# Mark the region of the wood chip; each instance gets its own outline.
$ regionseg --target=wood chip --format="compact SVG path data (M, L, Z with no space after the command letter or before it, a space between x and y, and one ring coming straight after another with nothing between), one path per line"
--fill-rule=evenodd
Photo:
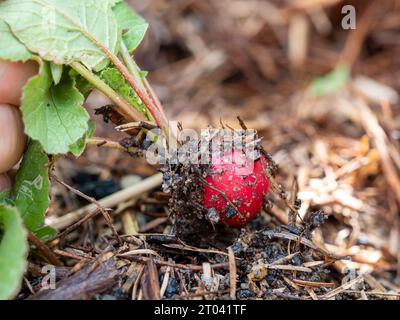
M233 251L231 247L228 247L229 262L230 290L230 296L232 300L236 300L236 289L237 273L236 262L235 257Z

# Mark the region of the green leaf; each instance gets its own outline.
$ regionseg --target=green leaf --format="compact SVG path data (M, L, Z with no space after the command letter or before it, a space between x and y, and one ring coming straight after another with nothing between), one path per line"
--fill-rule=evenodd
M19 170L18 170L12 192L12 196L23 220L27 228L33 232L34 232L43 227L44 223L45 213L49 204L49 182L48 169L45 165L50 161L39 143L35 141L31 141L25 154Z
M27 49L12 33L8 25L4 21L0 19L0 59L14 61L28 61L31 57L31 53Z
M141 79L143 80L147 77L148 73L148 71L141 70L138 72Z
M54 239L54 238L57 234L57 230L49 226L45 226L35 231L35 234L41 241L45 242Z
M60 83L63 71L63 65L59 65L54 63L50 63L50 68L53 81L56 85Z
M104 0L27 0L21 1L7 0L0 2L0 18L7 22L13 33L31 52L38 53L40 57L58 64L67 64L73 61L81 61L87 68L99 71L105 67L109 62L99 44L104 46L113 54L117 54L118 32L118 26L112 10L112 4L116 1Z
M89 129L85 135L85 136L80 139L74 144L70 146L70 152L76 157L77 157L81 156L84 151L86 147L87 139L93 137L95 130L95 126L94 122L90 121L88 123Z
M4 205L6 200L8 197L8 193L7 191L4 191L0 192L0 205Z
M15 204L12 199L9 198L9 191L5 190L7 191L4 191L0 192L0 205L6 205L15 206Z
M350 77L350 72L348 68L340 66L334 70L330 73L322 77L316 79L312 82L311 87L312 93L317 96L324 96L336 92L345 86Z
M109 0L110 3L112 7L121 2L123 2L123 0Z
M67 153L69 150L69 146L74 144L85 134L88 129L88 121L89 117L86 111L82 106L84 99L83 95L75 87L73 79L69 76L68 72L64 72L61 82L57 85L53 84L49 63L44 62L41 67L39 75L32 78L24 88L22 100L22 111L25 128L26 133L32 138L40 142L48 154L54 154Z
M118 22L118 26L122 35L122 38L129 52L134 51L139 45L143 39L148 28L148 23L131 8L130 6L123 2L122 2L112 7Z
M152 118L145 105L141 101L135 92L125 79L117 69L113 67L108 67L99 74L103 81L119 94L128 102L133 106L140 112L146 116L148 120L151 120Z
M77 72L73 69L70 69L69 74L70 77L74 80L75 84L75 86L81 93L85 98L86 99L94 88L94 86L84 78Z
M0 235L3 234L0 238L0 300L11 299L17 294L21 285L22 278L27 266L27 261L28 245L26 237L26 232L18 212L15 208L4 206L0 206Z

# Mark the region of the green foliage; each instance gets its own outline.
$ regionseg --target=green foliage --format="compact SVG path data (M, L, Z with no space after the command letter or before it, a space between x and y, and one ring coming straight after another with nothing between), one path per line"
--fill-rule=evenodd
M103 83L92 81L97 75L118 94L152 121L152 117L144 105L119 71L113 67L107 67L112 59L116 59L120 48L124 49L123 54L135 50L144 37L148 24L121 0L0 0L0 60L19 61L36 60L40 65L39 74L31 78L24 88L21 109L26 133L31 139L17 174L15 183L11 192L0 192L0 299L13 298L18 291L26 265L27 245L25 226L43 241L51 239L57 232L44 223L45 214L49 204L49 191L48 154L65 154L69 152L79 157L84 151L88 138L93 136L95 128L83 106L84 100L94 88L92 82L101 88ZM140 71L132 60L123 58L134 66L134 75L141 83L146 74ZM71 68L72 63L81 63L89 70L86 74L81 70L81 74Z
M22 110L26 133L32 138L40 142L48 154L68 153L69 147L74 144L85 135L88 129L88 121L89 117L86 111L82 106L84 99L83 95L76 89L73 80L66 71L61 81L58 85L54 85L50 70L49 63L43 62L41 68L39 75L32 78L24 88L22 102Z
M37 238L44 242L47 241L54 239L54 238L57 234L57 230L49 226L43 226L42 228L38 229L34 232Z
M89 138L93 137L95 130L95 126L94 122L90 121L88 123L89 129L84 136L85 137L80 138L76 143L70 146L70 151L73 155L77 157L81 156L85 149L87 141Z
M112 7L121 2L123 2L123 0L109 0L110 3Z
M61 80L63 72L63 65L59 65L54 63L50 63L50 68L53 81L55 85L59 84Z
M0 300L11 299L16 295L20 287L23 275L26 269L27 263L26 259L28 250L28 246L26 238L26 232L21 219L17 210L11 207L0 205Z
M2 205L6 205L15 206L15 204L12 199L9 198L9 191L8 190L0 192L0 206Z
M128 102L133 106L140 112L143 113L150 121L151 117L146 107L140 100L132 88L117 69L113 67L108 67L101 72L100 76L104 82L110 86L114 90L118 93Z
M0 59L14 61L26 61L31 58L31 54L26 48L19 40L15 38L11 31L9 27L4 21L0 19Z
M79 90L86 99L94 88L94 86L90 83L78 73L73 69L70 69L69 72L69 76L73 79L75 83L75 87Z
M19 170L16 177L12 192L12 198L22 217L26 227L34 233L43 228L44 224L45 213L48 207L49 201L49 178L47 165L49 161L48 157L38 142L31 141L25 154Z
M90 136L87 113L82 107L83 102L93 88L92 84L70 68L65 66L72 62L80 62L91 70L100 71L108 65L110 55L116 56L121 38L127 50L133 51L141 42L148 27L147 23L121 0L72 0L68 1L58 0L26 0L22 1L7 0L0 2L0 33L2 40L0 47L0 57L15 61L33 58L41 63L40 74L32 78L24 89L22 104L22 110L26 133L33 139L39 141L48 154L63 154L70 152L77 156L82 154L86 139ZM147 109L117 69L110 67L101 73L103 80L150 120L153 120ZM50 63L44 62L39 58L50 61ZM33 57L31 52L40 55ZM139 79L144 76L139 72Z
M72 61L80 61L88 68L98 71L105 67L109 62L100 46L104 46L112 53L117 54L118 30L117 22L112 10L112 3L108 0L27 0L23 1L8 0L0 2L0 16L10 27L13 33L30 51L38 54L41 58L59 64L68 64Z
M148 28L148 23L140 16L131 9L126 3L122 2L117 4L113 9L116 17L122 38L129 52L134 51L139 45L142 41Z
M316 79L312 82L311 87L312 93L317 96L324 96L335 92L339 90L345 86L347 82L350 77L350 72L347 67L339 66L335 70L328 74L322 77Z

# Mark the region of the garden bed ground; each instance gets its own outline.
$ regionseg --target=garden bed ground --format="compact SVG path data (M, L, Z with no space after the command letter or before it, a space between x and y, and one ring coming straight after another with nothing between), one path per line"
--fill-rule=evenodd
M29 270L19 298L48 299L189 299L399 299L400 295L400 162L399 143L400 109L398 93L400 89L400 9L398 1L352 1L357 11L357 29L350 31L340 28L342 1L257 1L227 0L179 1L153 0L134 5L152 26L146 40L136 56L139 64L150 73L150 79L171 118L180 121L185 128L201 129L210 124L219 126L221 121L238 128L237 116L243 118L248 127L258 130L263 145L279 166L275 187L262 214L241 230L230 230L221 241L210 237L208 244L185 243L174 235L174 220L169 218L168 197L160 188L161 176L145 160L110 148L90 147L80 159L67 157L58 161L53 179L63 182L54 184L48 222L63 231L49 246L47 257L57 264L57 290L40 291L45 250L32 251L29 258ZM311 94L310 82L317 77L332 72L340 61L353 75L341 88L317 97ZM126 137L98 117L96 135L117 141ZM76 190L99 200L112 194L113 211L96 209L96 203L87 208L88 203ZM127 200L117 192L133 184L137 186ZM295 194L302 202L297 215L287 214L297 205ZM118 238L103 218L109 213ZM98 106L93 98L88 104L88 109Z

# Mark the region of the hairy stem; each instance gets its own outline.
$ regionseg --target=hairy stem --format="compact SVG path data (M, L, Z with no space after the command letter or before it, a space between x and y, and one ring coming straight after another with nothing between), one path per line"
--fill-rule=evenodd
M139 112L132 106L123 98L96 75L82 65L82 64L75 62L71 62L70 66L87 80L108 97L114 102L118 109L116 111L122 115L129 123L129 121L138 122L143 121L147 121L146 116ZM148 138L152 141L162 146L162 140L153 132L149 130L143 129L146 133Z
M161 104L160 100L158 98L146 78L142 78L139 73L140 69L134 60L126 47L125 43L122 40L120 44L121 50L121 55L124 62L128 70L131 74L136 80L139 86L150 98L153 103L159 114L159 118L162 119L162 124L163 122L167 126L166 130L162 130L166 136L167 142L172 143L171 138L176 142L177 138L173 136L173 131L169 125L168 119L165 113L165 110Z
M101 48L108 58L112 63L119 71L130 85L135 92L146 106L149 111L152 115L154 117L155 121L162 131L164 133L167 144L169 140L169 126L168 121L154 104L153 99L149 98L148 94L145 90L141 89L134 76L130 74L130 73L123 63L106 47L100 43L96 44Z
M98 89L113 101L117 107L117 112L121 114L128 121L142 121L147 120L145 116L138 111L132 106L123 98L96 75L89 70L81 64L77 62L73 62L69 65L83 77Z
M138 83L138 84L142 90L146 90L145 89L142 79L139 74L140 70L139 68L133 59L126 46L124 42L124 41L121 40L120 44L121 50L121 56L128 70L136 79Z
M125 66L112 51L84 28L80 28L80 30L86 38L90 40L94 45L100 49L111 62L116 67L145 105L154 118L155 121L162 131L164 133L167 144L169 140L169 129L168 120L163 116L143 89L139 87L133 76L129 72ZM118 105L126 115L130 115L129 119L135 121L131 118L133 114L129 112L127 106L115 94L111 94L112 92L108 90L114 100L118 101ZM85 68L83 70L81 65L76 66L76 63L71 63L71 67L77 67L89 77L88 82L96 81L95 75ZM61 12L57 12L72 23L80 27L75 21ZM110 89L103 86L103 89Z
M142 90L146 91L152 100L155 106L159 111L164 119L167 120L164 109L161 104L159 100L152 89L146 78L142 79L139 74L140 69L134 60L126 47L125 43L121 40L121 55L124 62L127 67L128 71L137 79L138 83Z

